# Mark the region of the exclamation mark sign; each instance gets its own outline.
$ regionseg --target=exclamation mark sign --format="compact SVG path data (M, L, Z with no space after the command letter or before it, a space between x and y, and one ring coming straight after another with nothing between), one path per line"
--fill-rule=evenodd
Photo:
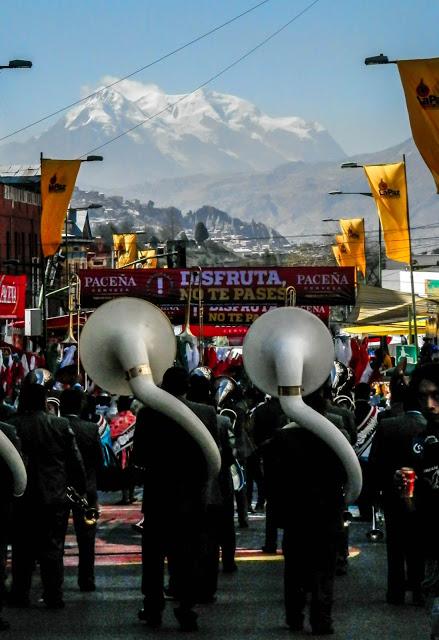
M157 283L158 293L159 295L163 294L163 277L158 277L157 279Z

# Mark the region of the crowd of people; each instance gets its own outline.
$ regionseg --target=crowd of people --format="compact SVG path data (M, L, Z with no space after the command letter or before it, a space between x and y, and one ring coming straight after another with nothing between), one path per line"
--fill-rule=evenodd
M220 475L210 479L204 454L192 437L174 420L125 396L119 397L113 415L110 410L111 396L86 394L77 382L55 395L49 377L32 372L23 382L16 407L0 404L0 429L20 452L29 478L23 498L13 498L11 472L0 457L0 607L30 607L32 577L38 562L41 579L43 605L50 609L63 608L63 552L70 514L78 543L78 588L84 592L95 591L95 541L98 522L98 490L122 489L122 505L133 502L135 486L143 487L142 521L135 526L142 532L142 584L143 604L138 619L152 628L160 627L167 598L175 601L174 615L181 630L196 631L198 624L195 604L215 602L219 572L236 573L235 511L239 527L248 527L248 515L254 509L265 513L265 538L262 551L276 554L281 531L284 559L284 587L286 626L293 632L303 630L307 600L310 593L309 621L314 635L333 634L332 606L335 576L347 573L349 549L344 496L345 470L335 453L315 434L289 422L276 398L265 397L256 390L232 382L227 393L200 369L190 374L180 366L166 370L161 387L190 408L210 432L221 454ZM402 366L396 368L390 383L390 398L373 392L368 383L359 383L347 408L336 403L330 382L304 399L310 407L334 423L352 445L362 465L364 484L358 503L361 518L371 520L371 511L379 505L384 510L388 567L386 601L391 605L403 605L409 592L413 603L419 606L439 594L439 574L437 552L439 480L439 364L426 364L416 368L409 380ZM8 622L0 614L0 630L8 629ZM7 572L8 544L11 548L11 570ZM28 535L27 525L31 520L33 535Z

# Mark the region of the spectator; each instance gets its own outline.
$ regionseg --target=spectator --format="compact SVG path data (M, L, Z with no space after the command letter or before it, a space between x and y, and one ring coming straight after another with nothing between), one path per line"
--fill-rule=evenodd
M64 608L63 593L63 560L65 531L69 506L66 496L67 485L72 485L82 496L86 490L86 480L83 462L77 446L74 434L67 420L49 415L45 409L46 389L41 384L24 384L21 390L17 415L9 420L15 427L20 440L28 476L27 488L23 498L17 502L14 517L12 553L12 585L9 602L15 606L28 608L32 575L36 560L39 560L40 570L43 587L43 600L48 608ZM29 535L29 522L32 522L32 535Z
M98 510L97 477L103 466L103 457L98 428L97 424L84 420L80 417L85 404L85 395L81 390L68 389L62 392L60 399L60 405L61 415L67 419L74 433L84 464L86 476L86 497L89 507ZM73 520L78 546L79 557L78 570L78 585L81 591L94 591L96 587L94 572L96 524L85 522L83 509L77 505L72 505Z

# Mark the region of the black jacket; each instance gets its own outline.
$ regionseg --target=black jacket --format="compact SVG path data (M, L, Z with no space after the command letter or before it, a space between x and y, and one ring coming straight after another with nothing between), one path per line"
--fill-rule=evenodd
M288 426L277 431L271 440L265 445L264 462L267 496L272 506L277 527L285 527L295 525L323 531L331 531L340 526L342 509L344 505L343 487L346 477L343 466L336 454L318 437L304 428Z
M178 423L164 415L145 406L138 413L135 429L132 462L135 466L143 469L144 492L143 497L143 510L161 513L163 518L181 516L195 517L203 514L206 504L207 468L204 455L197 443ZM210 406L184 401L207 426L217 442L216 411Z
M38 504L51 505L60 504L66 501L66 489L67 485L73 485L79 493L84 494L86 489L86 480L83 462L72 430L67 419L52 416L43 411L34 411L15 415L9 422L15 426L21 445L22 453L28 476L27 486L24 498Z
M395 471L404 467L412 467L416 465L417 456L414 449L416 439L426 430L426 420L419 412L409 412L399 416L382 420L378 425L372 444L368 462L371 478L375 492L383 491L385 500L400 499L400 494L394 482Z
M84 420L75 415L67 415L63 417L68 420L75 435L76 441L83 460L86 476L86 492L89 503L97 501L97 474L102 471L103 465L103 455L100 441L98 425L92 422Z

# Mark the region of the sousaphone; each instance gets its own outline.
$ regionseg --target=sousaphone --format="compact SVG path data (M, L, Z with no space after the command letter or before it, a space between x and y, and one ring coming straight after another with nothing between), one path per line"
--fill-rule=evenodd
M346 502L353 502L360 494L362 483L362 474L356 454L349 443L335 425L303 402L303 397L318 389L328 377L334 362L334 350L332 338L326 326L314 315L302 309L294 307L284 307L272 310L259 317L251 326L246 336L243 347L244 366L248 376L259 389L272 396L278 397L284 413L298 425L307 428L325 441L339 457L345 468L348 480L346 490Z
M166 415L177 422L197 441L205 456L210 477L216 476L220 468L220 456L218 448L213 438L203 423L184 403L157 386L161 383L165 371L173 365L176 353L176 341L172 325L162 311L154 305L146 301L134 298L117 298L102 305L90 316L82 331L80 339L80 351L83 367L92 380L104 389L118 395L133 395L144 404Z

